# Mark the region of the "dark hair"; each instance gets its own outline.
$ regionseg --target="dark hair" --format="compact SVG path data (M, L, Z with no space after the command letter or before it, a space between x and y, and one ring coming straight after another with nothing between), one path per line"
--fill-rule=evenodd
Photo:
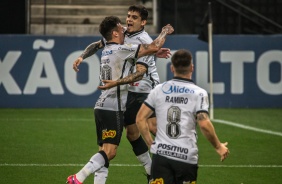
M118 17L114 16L108 16L110 17L105 17L103 21L101 23L99 27L99 31L101 34L107 41L112 39L112 33L113 31L117 31L117 24L121 23L121 21Z
M144 6L140 5L133 5L129 7L128 10L128 11L139 12L141 19L142 20L147 20L148 16L148 11Z
M171 59L173 65L177 73L181 74L185 74L185 73L189 72L187 68L192 64L192 55L190 51L183 49L179 49L181 50L176 51L173 55Z

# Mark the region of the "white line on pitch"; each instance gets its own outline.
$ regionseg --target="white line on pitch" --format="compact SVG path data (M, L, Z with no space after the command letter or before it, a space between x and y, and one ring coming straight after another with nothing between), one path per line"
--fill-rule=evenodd
M282 165L199 165L199 167L216 168L214 167L221 168L282 168ZM5 164L0 164L0 167L6 166L15 167L61 167L80 166L84 166L84 164L13 164L3 163ZM140 167L143 165L139 164L112 164L109 166L114 167Z
M263 133L274 135L282 136L282 133L281 132L277 132L263 129L261 129L249 126L240 124L237 123L224 120L217 119L213 119L212 122L214 122L228 125L244 129L249 130L250 130Z

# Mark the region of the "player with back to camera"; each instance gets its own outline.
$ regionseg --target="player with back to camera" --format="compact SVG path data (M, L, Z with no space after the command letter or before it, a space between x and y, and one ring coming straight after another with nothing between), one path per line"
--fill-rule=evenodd
M189 51L181 49L174 53L171 59L171 70L174 75L173 79L158 85L152 90L148 97L142 105L137 115L136 123L141 134L146 143L150 148L152 154L152 166L151 175L152 179L150 183L181 184L185 183L196 184L198 165L198 151L196 126L199 125L201 131L215 149L220 156L221 161L228 157L229 151L227 147L227 143L221 143L218 138L212 123L209 118L208 111L209 104L208 95L206 91L193 83L192 78L192 72L195 70L192 62L192 56ZM155 112L157 121L157 130L155 140L152 138L146 121L154 111Z
M125 85L121 85L114 88L103 90L95 105L94 112L97 135L97 142L99 146L99 152L93 155L88 163L77 173L68 177L67 179L67 183L72 184L81 184L89 175L109 166L109 161L113 159L116 155L116 153L122 134L124 123L124 119L123 115L127 96L127 90ZM121 79L130 73L130 69L136 60L137 59L143 56L154 54L161 48L165 41L167 34L170 34L174 31L172 26L168 25L165 26L159 36L150 44L126 44L122 45L124 42L124 30L118 17L112 16L105 18L100 25L99 30L102 35L107 41L105 47L102 52L100 67L101 68L100 75L100 80L116 80ZM120 80L121 83L126 83L127 81Z
M144 167L148 177L149 178L151 167L151 158L148 149L137 128L135 121L137 113L143 102L146 98L150 91L160 82L159 77L156 66L155 59L153 55L148 55L150 56L145 56L138 59L135 67L132 67L132 73L134 73L134 79L132 75L131 78L126 78L127 82L138 81L134 83L131 83L128 87L128 95L127 99L126 110L124 114L127 139L131 144L134 152L137 158ZM147 22L148 15L148 11L144 6L140 5L133 5L128 8L128 12L126 20L127 25L127 29L125 33L125 43L140 44L149 44L153 41L152 39L145 30L145 26ZM102 39L101 41L94 42L87 46L83 53L76 60L73 65L74 70L78 72L78 67L81 62L86 58L96 53L98 49L104 48L104 43ZM95 184L97 180L104 180L107 176L108 172L108 168L105 167L95 173ZM170 56L170 49L162 48L157 54L158 57L166 58ZM99 89L106 89L115 85L119 85L124 84L119 81L115 84L109 83L109 81L102 81L108 84ZM149 125L156 121L154 113L148 120Z

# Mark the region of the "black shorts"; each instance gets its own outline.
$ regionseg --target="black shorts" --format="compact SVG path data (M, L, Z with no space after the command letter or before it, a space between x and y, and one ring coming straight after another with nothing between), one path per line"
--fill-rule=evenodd
M148 93L141 93L131 92L129 91L128 93L126 105L126 110L124 114L124 124L125 126L133 124L136 122L136 117L139 110L141 106L146 99L148 95ZM156 117L154 112L150 118L155 117Z
M107 110L95 109L94 112L95 119L96 125L97 139L97 143L100 147L101 146L105 143L110 143L115 145L119 145L122 135L123 128L124 124L123 111L111 111Z
M178 161L173 160L159 155L153 154L152 157L151 176L155 182L163 180L163 183L168 184L182 184L189 181L192 184L196 184L197 174L198 168L197 164L190 164Z

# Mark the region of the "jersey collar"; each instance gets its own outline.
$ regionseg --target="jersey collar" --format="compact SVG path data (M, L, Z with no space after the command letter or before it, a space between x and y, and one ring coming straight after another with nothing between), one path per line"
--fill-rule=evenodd
M106 45L114 44L118 45L118 43L114 42L106 42Z
M173 79L178 80L188 81L189 82L193 83L195 82L191 79L184 78L178 77L173 77Z
M143 32L144 32L144 27L139 31L138 31L130 33L126 31L125 34L126 36L131 37L135 36Z

